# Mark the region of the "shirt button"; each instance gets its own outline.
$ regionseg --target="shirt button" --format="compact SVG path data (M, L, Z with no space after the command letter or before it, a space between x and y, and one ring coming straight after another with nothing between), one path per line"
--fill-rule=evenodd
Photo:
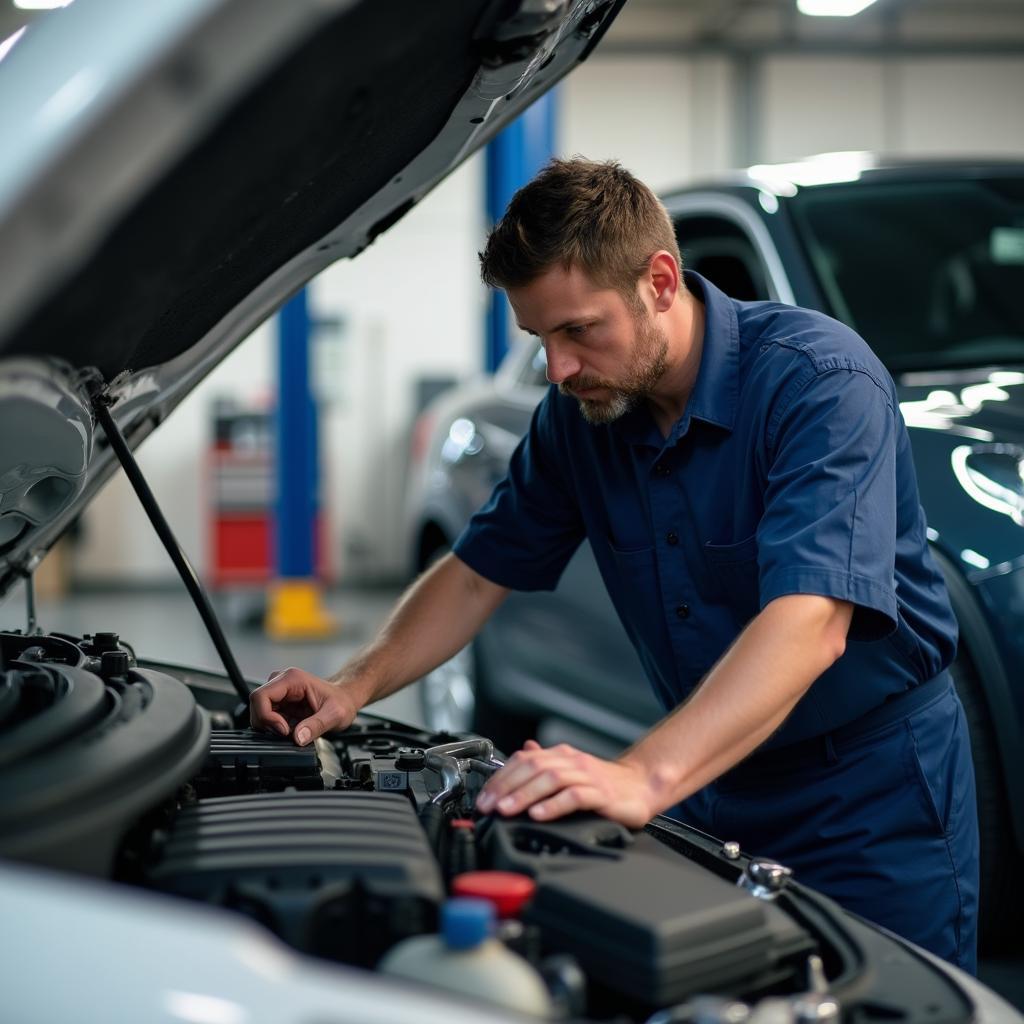
M676 607L676 614L679 619L684 620L688 618L690 614L690 608L688 604L683 603Z
M666 477L670 475L671 471L670 467L665 462L659 462L654 467L656 476L661 477Z
M670 531L667 535L666 540L669 545L674 546L679 543L679 539L678 534L674 531Z

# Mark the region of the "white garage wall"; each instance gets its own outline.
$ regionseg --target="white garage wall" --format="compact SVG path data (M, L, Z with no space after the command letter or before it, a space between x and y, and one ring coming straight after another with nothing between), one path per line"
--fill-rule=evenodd
M393 576L401 572L400 507L415 376L469 376L481 367L484 294L477 282L476 253L483 241L483 161L478 155L354 263L336 265L314 282L312 294L317 313L344 316L347 330L333 352L328 388L336 396L324 411L322 435L334 561L345 579ZM1024 122L1018 107L1024 92L1024 60L1007 58L818 58L781 56L764 59L755 75L755 108L761 123L752 150L759 161L786 160L825 150L881 148L895 155L1024 154ZM744 142L738 138L735 102L739 79L726 57L593 57L558 88L561 152L616 159L659 189L734 165ZM140 461L181 540L200 566L205 564L205 510L202 475L213 395L228 394L247 400L267 399L272 392L274 348L266 326L228 359L140 450ZM78 564L81 579L156 582L172 580L173 572L123 480L113 481L88 513Z
M765 63L759 102L763 114L756 147L761 162L789 161L816 152L844 150L884 151L897 140L886 139L886 97L883 85L882 62L856 59L792 59L778 58Z
M1024 155L1024 117L1020 113L1024 93L1024 59L994 57L953 60L927 57L866 59L837 57L823 59L780 57L766 60L762 68L760 98L762 121L758 142L763 162L787 161L816 152L839 150L873 150L900 156Z
M990 57L986 61L923 59L903 63L899 79L902 119L901 153L924 156L966 153L1019 156L1024 155L1024 59Z
M559 127L561 150L566 155L580 154L592 159L616 159L657 190L729 165L731 140L730 93L732 78L727 60L720 58L682 59L625 57L588 61L560 86Z

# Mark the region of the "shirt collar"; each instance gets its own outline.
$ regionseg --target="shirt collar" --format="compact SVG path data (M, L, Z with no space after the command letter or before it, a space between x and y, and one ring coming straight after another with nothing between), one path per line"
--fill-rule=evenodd
M674 426L669 438L663 438L645 403L640 403L618 422L623 437L631 444L648 444L659 448L673 444L685 434L693 417L731 431L734 426L738 399L739 341L738 320L734 302L714 285L697 273L688 270L683 272L686 286L705 306L705 324L701 360L695 385L683 414Z

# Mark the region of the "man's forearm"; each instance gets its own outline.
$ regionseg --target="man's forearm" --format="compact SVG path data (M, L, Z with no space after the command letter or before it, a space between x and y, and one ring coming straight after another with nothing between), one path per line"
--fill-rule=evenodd
M746 757L778 728L810 686L842 653L853 607L845 602L805 595L796 595L771 602L748 626L688 701L619 758L621 763L638 768L649 781L656 811L661 811L686 798Z
M454 555L448 554L414 582L405 592L375 640L334 675L330 680L352 687L361 707L384 697L421 677L449 658L469 642L507 595L508 590L479 575Z

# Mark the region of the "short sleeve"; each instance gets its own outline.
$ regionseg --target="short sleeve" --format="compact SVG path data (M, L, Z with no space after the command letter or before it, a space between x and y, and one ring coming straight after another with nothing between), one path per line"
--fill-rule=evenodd
M897 505L896 490L896 416L889 393L867 372L845 368L813 373L773 415L769 425L769 461L764 513L757 530L760 601L762 607L777 597L797 593L817 594L851 602L856 606L850 632L851 640L877 640L896 629L895 558Z
M584 538L585 529L573 488L558 451L553 392L549 392L534 413L527 433L513 453L506 476L496 486L489 500L471 519L454 545L454 553L472 569L493 582L517 590L554 590L570 558Z

